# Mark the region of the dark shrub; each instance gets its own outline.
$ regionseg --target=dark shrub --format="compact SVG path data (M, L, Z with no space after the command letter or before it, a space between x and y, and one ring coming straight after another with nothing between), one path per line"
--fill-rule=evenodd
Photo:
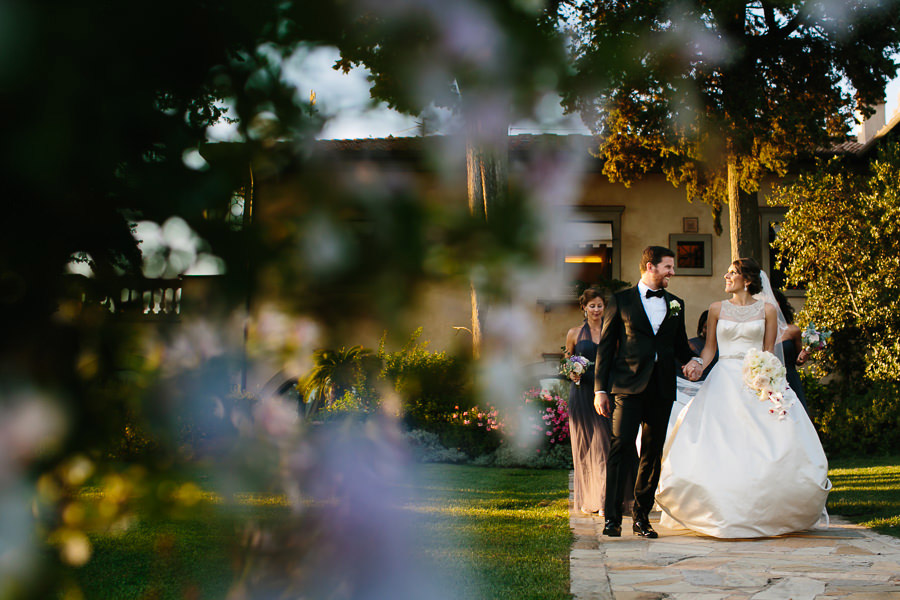
M473 436L451 423L451 415L473 405L472 377L467 360L444 352L432 352L427 349L427 343L417 343L422 331L420 327L412 335L408 343L397 352L385 353L382 344L379 354L383 360L382 378L390 382L401 398L403 420L407 427L437 433L446 447L459 448L471 455L470 448L484 443L476 439L478 435Z
M900 446L900 383L892 381L863 382L861 378L857 381L845 380L823 384L810 377L805 377L804 384L808 404L825 450L830 455L884 454L896 451Z

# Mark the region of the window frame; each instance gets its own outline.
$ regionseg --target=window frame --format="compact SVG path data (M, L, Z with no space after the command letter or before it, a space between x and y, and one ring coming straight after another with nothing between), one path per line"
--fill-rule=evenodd
M612 230L612 258L611 263L612 279L621 281L622 236L621 231L621 221L625 206L616 205L612 206L594 206L577 205L569 207L569 213L573 216L565 222L610 223ZM550 312L555 305L569 305L578 303L577 294L570 293L558 293L550 297L541 297L537 298L537 304L542 305L545 312ZM555 268L565 269L566 246L560 243L555 252L556 257Z
M669 234L669 247L675 252L676 256L675 273L679 276L712 276L712 245L713 243L712 234L707 234L693 233L687 234L683 233L681 234ZM678 265L677 242L702 242L704 255L704 267L684 267Z
M611 267L613 279L621 279L621 219L625 206L576 206L572 208L573 218L568 219L567 222L599 223L607 223L611 225L612 233L612 256ZM559 259L559 264L564 264L565 258L565 246L558 249Z
M783 207L760 207L759 211L760 215L761 254L763 269L768 270L772 261L772 250L770 247L768 237L769 227L774 223L782 223L788 210ZM806 288L791 289L786 287L781 290L787 298L805 298L807 294ZM768 274L771 280L771 273Z

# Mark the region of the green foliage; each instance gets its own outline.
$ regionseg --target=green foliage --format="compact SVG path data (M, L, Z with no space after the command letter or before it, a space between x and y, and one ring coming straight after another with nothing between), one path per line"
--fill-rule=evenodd
M403 112L418 114L432 102L439 106L471 109L479 97L483 101L499 90L503 91L506 104L511 104L516 112L532 110L540 93L545 92L549 81L563 74L565 62L564 48L553 11L556 3L518 2L485 2L443 3L412 2L402 5L386 4L383 10L370 10L349 30L347 38L336 42L342 57L334 67L347 72L354 66L363 65L371 72L371 96ZM481 35L460 45L460 28L482 26ZM420 72L427 64L440 69L429 73ZM419 85L409 85L409 76L418 77Z
M370 407L365 404L361 398L352 391L348 389L341 398L337 398L329 404L322 407L320 413L346 414L353 413L364 413L370 411Z
M119 441L118 446L113 448L109 455L113 458L121 460L139 460L143 457L149 456L153 454L157 448L157 444L144 428L139 425L133 415L124 426L122 435Z
M815 172L800 176L793 184L776 189L769 202L789 208L775 243L786 266L787 282L805 285L808 294L798 321L834 331L826 348L815 353L813 375L834 374L827 385L807 377L805 388L823 443L829 452L840 454L869 454L889 451L900 445L900 305L895 301L900 293L900 254L897 247L900 231L900 144L890 143L884 146L867 173L856 172L837 159L820 165Z
M419 327L402 348L394 352L385 352L383 341L378 354L383 360L384 366L381 376L390 383L401 398L403 420L409 427L434 431L448 429L444 426L449 420L449 415L461 406L470 406L473 402L472 378L468 362L460 357L443 352L433 352L427 349L427 342L418 343L423 330Z
M503 434L498 430L488 431L473 424L468 425L456 423L447 423L442 420L432 422L429 428L437 433L442 444L449 449L454 449L465 453L471 460L490 454L500 447L503 441Z
M783 173L794 156L847 136L855 108L868 109L882 98L884 86L897 70L891 55L900 47L900 9L895 2L876 6L863 2L848 2L842 25L837 27L816 0L785 3L721 0L702 2L606 2L563 1L575 32L575 74L566 84L564 99L567 109L580 111L600 140L598 154L605 160L604 171L612 180L630 183L650 172L662 171L673 184L685 186L689 201L699 197L720 211L724 201L737 202L738 189L757 191L760 178L769 172ZM855 96L844 86L843 76L851 82Z
M329 407L349 395L353 399L342 403L342 407L335 410L349 408L346 402L353 402L362 410L370 409L369 403L371 399L369 382L372 378L372 374L379 372L381 360L369 350L358 345L348 348L343 347L337 350L323 349L316 350L313 354L314 367L297 385L297 389L301 392L307 416L314 415L323 407Z
M446 352L433 352L428 349L428 342L420 342L422 327L412 333L406 344L394 352L385 351L385 338L380 342L378 351L374 353L359 346L335 350L319 349L314 354L315 367L298 385L304 396L307 416L327 420L370 413L385 400L382 396L385 383L400 398L400 415L406 428L436 434L442 447L476 456L491 452L500 444L500 432L469 427L451 417L453 413L461 413L460 407L473 405L472 379L468 361Z
M511 412L501 411L492 406L463 408L455 406L452 412L430 422L427 433L437 432L434 439L441 447L431 449L429 456L436 457L445 454L444 449L449 449L449 463L465 460L477 465L486 466L534 468L571 468L571 449L570 445L567 401L564 397L532 388L524 394L522 405L514 408ZM452 452L462 452L462 458L458 459Z
M280 65L266 54L262 46L297 43L297 30L291 40L280 34L276 24L286 18L284 3L268 2L197 6L187 18L179 1L162 0L149 9L124 4L111 11L105 2L82 0L39 8L26 3L4 12L3 23L13 32L6 50L17 57L1 68L3 105L15 110L17 118L9 123L2 140L2 178L8 193L18 201L9 204L0 237L0 278L7 293L2 325L8 335L33 318L50 314L64 284L65 267L72 253L85 253L99 278L140 272L141 254L131 231L133 220L150 219L159 222L178 214L198 229L215 236L224 235L224 224L203 220L203 209L225 206L243 171L200 171L187 167L182 157L207 139L206 128L221 118L226 98L241 117L238 125L247 138L261 139L249 133L252 117L262 111L277 111L279 128L268 135L313 135L321 123L280 77ZM41 68L33 48L41 48L54 58L41 78L30 75ZM316 5L316 22L337 24L326 5ZM232 236L217 252L240 251ZM147 48L155 48L153 60L146 60ZM87 26L94 30L89 37L81 34Z
M827 350L819 353L819 368L825 372L835 372L856 382L858 388L866 389L871 382L900 380L900 305L896 300L900 293L900 251L896 242L900 237L900 145L891 142L881 150L868 175L855 174L837 160L821 165L816 172L802 176L793 184L776 189L769 203L786 206L788 210L775 243L781 258L787 264L786 277L791 284L803 283L807 289L807 299L799 318L804 325L812 320L816 326L834 331Z
M891 381L870 383L851 379L824 384L809 376L804 378L804 388L809 407L824 447L829 455L873 455L895 451L900 445L900 382Z
M328 368L315 368L304 381L331 381L323 376L339 371L351 375L352 385L345 385L343 395L322 406L314 416L318 421L363 417L384 401L378 395L379 381L390 385L400 398L400 413L416 457L422 462L452 462L471 461L488 466L543 468L565 468L571 465L571 451L569 446L566 396L568 392L566 384L557 385L563 395L541 393L539 389L527 392L519 409L526 414L505 415L492 406L477 407L472 390L472 380L468 362L449 353L429 351L427 342L419 342L423 329L418 328L403 347L393 352L386 351L382 340L375 356L359 347L337 351L320 350L316 352L317 361ZM511 441L525 435L537 435L537 446L518 447ZM383 365L380 372L358 367L362 361ZM372 390L372 398L360 397L359 390ZM508 423L528 429L520 432Z

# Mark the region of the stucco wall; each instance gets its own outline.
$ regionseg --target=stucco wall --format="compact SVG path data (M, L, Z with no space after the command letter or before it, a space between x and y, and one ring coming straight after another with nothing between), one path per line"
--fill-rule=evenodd
M649 244L669 246L669 235L683 233L683 217L697 217L699 225L697 234L712 234L712 274L708 276L677 274L670 282L669 290L684 299L686 304L686 329L689 337L694 337L699 316L712 302L726 298L723 275L731 262L731 256L727 207L722 216L723 233L715 236L713 217L709 206L700 202L688 203L683 190L675 188L661 176L651 176L629 188L608 182L602 174L592 174L585 182L583 195L579 203L583 206L625 206L621 216L621 279L636 284L640 277L639 265L642 249ZM453 326L470 326L469 290L440 285L427 290L417 308L407 318L411 326L416 323L424 327L423 338L430 340L434 349L450 348L467 342L468 332L454 330ZM539 302L538 297L518 298L517 302L528 309L531 322L522 325L538 329L529 337L530 347L522 352L530 363L539 363L543 353L556 353L564 343L567 330L582 323L583 314L575 302L563 302L567 290L541 290L540 297L545 300L555 296L558 302ZM803 298L790 298L799 311ZM761 196L761 207L766 200Z
M722 274L727 270L730 259L727 222L722 236L714 236L712 215L707 204L687 202L683 191L675 188L662 177L650 177L630 188L610 183L600 174L591 174L585 182L583 195L578 204L585 206L625 206L621 216L621 278L633 284L638 281L640 256L644 247L651 244L669 246L669 233L682 233L682 217L696 217L699 222L699 233L713 234L712 242L713 274L709 276L676 276L671 280L670 290L685 300L688 335L693 337L699 315L711 302L724 298ZM410 328L423 326L423 339L429 339L434 349L450 348L467 343L471 335L467 332L453 328L470 326L470 309L468 289L449 285L428 287L413 311L405 319ZM567 330L581 323L583 317L580 309L561 285L560 289L540 289L539 296L515 299L516 303L528 311L531 322L521 326L538 329L524 338L530 343L528 349L520 348L527 362L539 363L543 353L556 353L564 343Z
M713 219L709 206L700 202L691 203L686 200L684 191L674 187L661 176L651 176L629 188L603 180L599 174L592 181L584 196L584 205L622 205L626 207L622 215L622 232L621 279L637 284L640 277L639 269L641 252L648 245L669 246L669 235L683 233L683 217L697 217L699 226L697 234L712 234L712 276L681 275L677 272L670 282L669 290L686 301L686 321L690 330L694 328L700 314L711 302L724 297L722 276L730 264L730 247L727 214L723 220L724 231L721 236L715 236Z
M727 208L722 217L723 233L717 237L714 232L714 223L710 207L700 202L688 203L683 190L674 188L662 175L649 176L629 188L611 183L600 172L585 174L580 198L575 203L577 207L621 207L621 239L619 256L620 278L635 285L640 276L639 263L642 249L649 244L670 246L669 234L683 234L683 217L696 217L699 224L697 233L712 235L712 274L707 276L677 274L670 282L670 290L685 300L687 333L690 338L695 334L698 317L712 302L725 298L723 276L730 262L730 247ZM526 334L516 338L516 355L525 364L540 363L544 353L557 353L564 342L567 329L582 323L581 310L562 283L561 273L557 272L557 282L528 288L514 299L520 320L505 326L524 328ZM411 310L402 316L397 326L399 330L390 332L390 346L396 346L418 327L424 328L421 340L428 340L432 349L468 349L471 345L471 333L463 329L471 326L469 287L465 282L432 284L424 289ZM447 184L424 172L408 173L428 201L445 201L439 198L447 195ZM347 339L346 343L375 347L383 332L360 322L354 328L355 339ZM802 305L802 299L796 297L793 301L798 310ZM764 194L760 194L760 205L765 206ZM457 202L459 194L448 194ZM457 181L452 186L460 186L465 182Z

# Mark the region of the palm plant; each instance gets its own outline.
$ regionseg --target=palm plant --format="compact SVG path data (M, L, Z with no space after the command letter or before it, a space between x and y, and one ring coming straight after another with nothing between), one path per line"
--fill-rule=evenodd
M362 379L366 369L366 363L376 357L372 351L359 345L347 348L343 347L338 350L326 349L316 350L313 355L314 368L297 385L297 389L301 392L306 408L305 412L307 416L314 414L323 407L329 405L349 391Z

